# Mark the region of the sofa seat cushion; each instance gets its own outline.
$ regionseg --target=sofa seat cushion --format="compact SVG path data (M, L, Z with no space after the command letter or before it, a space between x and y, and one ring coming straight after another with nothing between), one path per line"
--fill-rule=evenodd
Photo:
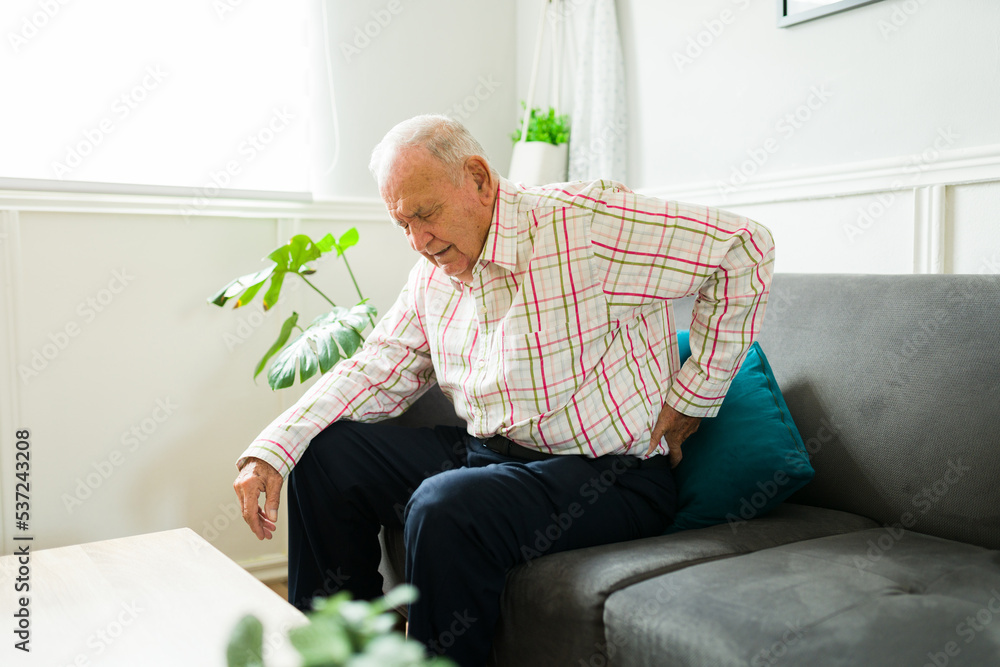
M609 595L638 582L697 563L726 558L795 541L870 528L877 524L861 516L821 508L784 504L768 515L744 523L689 530L677 534L546 555L516 568L509 573L501 602L501 618L494 637L494 654L490 664L522 667L589 664L605 664L604 604Z
M684 666L843 665L997 665L1000 654L1000 552L897 528L874 529L799 542L729 559L694 566L612 593L605 608L612 665Z

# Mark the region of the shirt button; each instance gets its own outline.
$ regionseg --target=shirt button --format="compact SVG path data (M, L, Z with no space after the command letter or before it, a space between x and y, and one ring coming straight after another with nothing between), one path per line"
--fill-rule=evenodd
M486 360L484 359L479 359L477 366L480 368L484 368L486 364Z

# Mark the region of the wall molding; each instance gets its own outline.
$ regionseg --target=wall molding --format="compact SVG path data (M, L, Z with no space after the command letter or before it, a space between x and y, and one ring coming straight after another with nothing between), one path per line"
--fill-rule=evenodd
M720 207L771 203L866 194L942 185L995 181L1000 180L1000 144L970 148L941 150L929 147L923 154L904 156L777 173L758 177L751 176L745 184L736 185L722 180L642 188L637 191L647 195Z
M0 177L0 190L12 190L101 194L123 194L191 197L207 193L210 187L214 190L208 196L242 199L282 200L308 202L313 200L312 193L293 191L249 190L208 186L203 187L100 182L47 179Z
M735 186L722 180L639 188L642 194L715 206L737 206L856 195L942 185L995 181L1000 180L1000 144L939 151L931 147L922 154L826 166L749 178L745 184ZM324 220L351 222L385 222L389 220L384 205L378 198L340 198L322 201L296 201L274 198L206 197L195 194L141 194L50 190L0 189L0 210L180 216L189 218L212 217Z
M912 190L914 199L912 227L913 243L913 273L936 274L951 271L950 250L947 246L951 225L947 203L949 186L1000 181L1000 144L979 147L947 150L928 148L923 154L843 164L774 174L750 180L736 188L727 187L721 182L704 182L639 189L642 194L724 208L814 200ZM939 143L948 140L949 136L943 129L939 134Z
M211 198L194 195L170 195L18 190L0 189L0 209L19 211L179 216L189 220L204 217L328 220L350 222L387 222L389 218L383 203L378 198L341 198L323 201L293 201L273 199L227 198L219 197Z
M22 427L19 399L20 389L16 374L18 347L17 339L18 303L20 288L19 218L17 211L0 211L0 282L0 367L0 381L4 386L0 403L0 457L0 486L8 488L13 486L13 441L15 430ZM0 550L3 554L12 553L12 545L8 549L8 543L13 526L13 515L8 516L4 497L0 497ZM10 447L4 446L9 441Z
M920 274L938 274L945 273L945 250L946 230L950 223L947 217L946 185L934 185L914 189L914 263L913 272Z

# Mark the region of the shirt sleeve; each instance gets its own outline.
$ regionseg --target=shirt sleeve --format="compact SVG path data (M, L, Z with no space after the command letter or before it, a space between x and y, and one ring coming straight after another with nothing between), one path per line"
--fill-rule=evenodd
M247 457L256 457L268 462L285 477L297 463L313 438L330 424L340 419L362 422L374 422L401 414L434 382L434 373L419 307L419 277L422 258L411 272L407 283L392 307L379 322L353 357L343 361L321 377L299 400L264 429L238 459L236 465L240 468Z
M596 258L604 259L604 290L612 302L640 309L649 300L674 299L697 294L690 331L691 356L673 377L665 403L688 416L715 417L731 382L760 327L767 301L774 260L774 244L770 230L751 219L714 208L670 201L634 194L622 185L603 183L601 189L592 195L597 203L591 237Z

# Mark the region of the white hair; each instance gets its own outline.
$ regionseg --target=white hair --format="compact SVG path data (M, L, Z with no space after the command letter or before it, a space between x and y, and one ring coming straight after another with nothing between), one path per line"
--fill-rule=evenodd
M460 122L443 115L419 115L399 123L387 132L385 136L373 150L369 167L380 189L396 157L406 147L423 147L446 166L452 181L456 186L461 185L465 160L471 156L480 156L489 164L482 146ZM496 177L497 171L490 165L490 170Z

